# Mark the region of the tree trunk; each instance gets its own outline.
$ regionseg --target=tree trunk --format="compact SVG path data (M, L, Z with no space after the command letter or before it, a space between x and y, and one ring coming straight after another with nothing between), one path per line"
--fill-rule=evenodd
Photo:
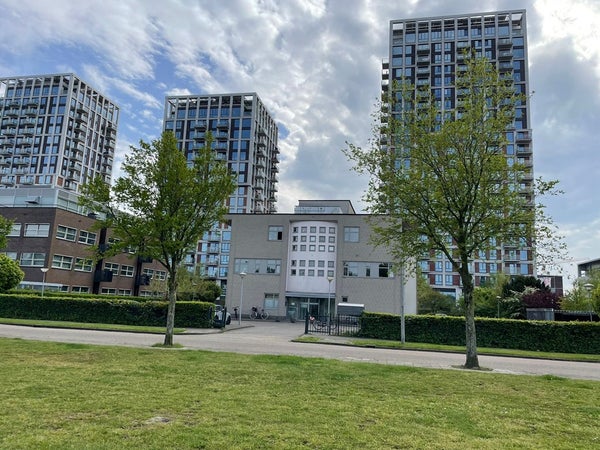
M164 341L164 346L173 346L174 323L175 317L176 295L177 288L176 275L176 271L173 271L173 273L169 273L169 276L167 284L168 298L169 304L168 302L167 318L166 331Z
M478 369L479 365L477 351L476 332L474 316L474 306L473 293L474 287L472 277L468 269L468 262L463 261L460 271L461 279L463 286L463 294L465 306L465 322L466 344L466 361L464 367L470 369Z

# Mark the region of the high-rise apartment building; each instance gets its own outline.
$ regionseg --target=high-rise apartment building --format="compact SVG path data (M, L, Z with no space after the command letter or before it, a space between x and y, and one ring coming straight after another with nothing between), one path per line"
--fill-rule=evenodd
M171 130L178 140L179 147L191 162L197 150L205 146L207 133L211 132L213 140L212 146L219 159L226 161L230 169L237 177L237 189L229 199L227 205L230 213L243 213L266 214L276 212L276 197L278 178L279 149L278 144L278 128L275 122L256 93L236 93L228 94L170 96L166 98L164 114L164 130ZM220 224L204 236L195 251L190 254L187 262L189 267L199 268L204 275L218 281L225 292L229 257L231 233L228 224Z
M389 44L389 58L383 62L382 87L384 93L395 80L408 80L415 87L430 89L433 98L438 101L441 114L454 111L460 99L455 84L456 74L466 69L464 61L467 50L479 57L485 57L496 66L502 76L512 80L516 92L524 95L525 99L518 105L513 126L505 132L509 143L504 150L507 157L531 168L531 176L520 180L520 190L531 195L533 188L533 168L529 96L526 15L524 10L507 11L390 21ZM533 252L531 248L525 248L498 243L497 250L481 253L473 264L476 286L480 284L496 273L501 272L511 275L531 275L535 273ZM455 295L460 294L460 277L452 268L450 262L441 255L431 255L431 259L421 261L421 269L432 287L444 293Z
M68 292L133 295L154 295L148 284L151 277L161 280L166 279L166 271L158 262L145 260L128 253L94 260L93 246L109 245L112 238L110 230L95 228L95 215L79 205L78 200L81 185L95 177L99 177L110 184L113 166L119 110L114 103L74 74L57 74L0 78L0 214L14 222L3 253L18 262L25 275L21 286L40 289L46 288Z
M0 189L22 186L48 186L78 191L81 184L94 177L101 176L106 182L110 182L112 170L119 110L115 104L92 87L73 74L61 74L0 78Z

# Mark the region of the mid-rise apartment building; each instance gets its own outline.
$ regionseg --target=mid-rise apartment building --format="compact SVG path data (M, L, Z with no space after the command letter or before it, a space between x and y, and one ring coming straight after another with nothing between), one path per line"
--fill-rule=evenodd
M211 133L213 141L211 145L219 159L225 160L237 179L237 189L226 203L230 213L268 214L276 211L276 196L278 180L279 149L278 144L278 128L275 122L256 93L222 94L171 96L166 97L164 113L164 130L171 130L178 140L178 146L192 162L197 150L206 144L207 133ZM214 228L203 236L196 249L191 250L187 263L189 268L199 269L202 274L216 280L226 294L231 232L229 224L215 224Z
M74 191L78 191L81 184L98 175L110 184L111 178L119 113L118 107L98 91L72 73L0 78L0 189L18 186L50 186Z
M524 9L496 12L397 20L389 21L389 56L383 63L382 78L382 89L385 93L395 81L407 80L416 88L429 90L439 106L441 117L453 113L459 104L460 95L455 86L456 75L466 69L465 60L467 53L473 52L476 57L484 57L497 67L503 77L512 80L515 91L525 96L525 100L518 105L513 126L505 131L508 142L504 150L507 157L531 168L530 175L520 181L520 189L527 195L533 195L533 162L529 92L526 16ZM528 247L520 247L498 242L496 250L481 253L472 264L476 285L483 283L498 271L511 275L535 275L533 250ZM420 261L421 270L431 286L440 291L455 296L460 294L460 277L452 268L450 262L441 254L432 254L430 258Z

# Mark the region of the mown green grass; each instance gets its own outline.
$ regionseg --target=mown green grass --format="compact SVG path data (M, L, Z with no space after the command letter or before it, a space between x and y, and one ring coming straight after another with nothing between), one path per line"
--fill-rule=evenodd
M600 386L598 382L465 371L437 370L286 356L256 356L186 350L141 349L38 342L0 338L0 449L299 449L387 449L591 449L600 446Z
M408 342L402 343L397 341L357 338L347 338L333 341L327 338L314 336L302 336L293 340L297 342L318 343L335 343L339 345L345 345L361 347L394 349L405 350L416 350L461 353L465 353L466 348L459 346ZM542 359L547 359L590 362L600 362L600 355L588 354L581 354L550 352L544 352L510 349L478 347L478 354L485 355L518 357Z
M165 327L136 326L115 324L89 323L78 322L58 321L37 320L25 319L0 318L0 324L19 325L38 327L61 328L98 330L105 331L119 331L156 334L165 334ZM177 334L186 331L182 328L175 328L173 332Z

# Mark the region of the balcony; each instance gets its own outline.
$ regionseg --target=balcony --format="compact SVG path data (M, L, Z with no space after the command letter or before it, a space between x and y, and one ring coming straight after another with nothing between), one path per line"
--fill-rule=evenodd
M206 133L204 132L194 132L190 133L190 139L197 140L204 140L206 135Z
M502 39L498 39L497 43L499 48L511 48L513 45L513 43L511 39L509 38L500 38Z
M4 131L4 135L9 136L15 136L17 133L17 129L15 128L11 128Z
M13 155L13 149L11 148L0 148L0 155L4 156Z
M4 120L0 126L0 128L4 128L11 127L11 126L16 128L18 126L19 122L17 119L11 119L6 121L5 122Z
M530 143L532 138L531 135L530 131L523 131L521 132L517 132L516 135L516 142L519 143Z
M513 52L509 50L510 51L499 51L498 54L498 59L501 60L512 59L513 56Z
M85 139L85 134L80 132L76 132L72 137L72 141L78 143L83 143L83 142Z
M78 174L74 171L69 171L66 176L65 179L71 182L79 182L81 178L79 174Z
M229 121L227 120L218 120L216 125L217 129L229 129Z
M196 122L192 123L191 127L194 129L199 130L206 130L207 126L207 121L205 120L197 120Z
M78 152L70 152L65 156L71 161L78 162L82 162L83 160L82 154Z
M0 157L0 167L7 167L11 165L11 161L10 158L6 158Z
M34 176L21 176L19 182L20 180L20 184L26 185L30 185L34 184L35 178L34 180Z
M10 108L12 109L5 110L4 114L9 117L16 117L20 115L20 110L15 108Z
M226 140L230 137L229 136L228 132L217 131L212 135L218 140Z
M4 177L0 178L0 182L1 184L11 186L15 184L15 177L13 176L2 176Z
M26 165L30 165L31 161L31 159L27 157L15 157L17 158L13 158L13 165L16 166Z
M33 148L31 147L26 147L24 148L19 148L15 149L14 154L14 155L23 156L29 156L32 154L33 150Z
M37 116L39 113L39 109L37 108L28 108L23 112L28 116Z
M87 114L76 114L74 118L75 122L78 123L87 123L87 118L88 120Z

